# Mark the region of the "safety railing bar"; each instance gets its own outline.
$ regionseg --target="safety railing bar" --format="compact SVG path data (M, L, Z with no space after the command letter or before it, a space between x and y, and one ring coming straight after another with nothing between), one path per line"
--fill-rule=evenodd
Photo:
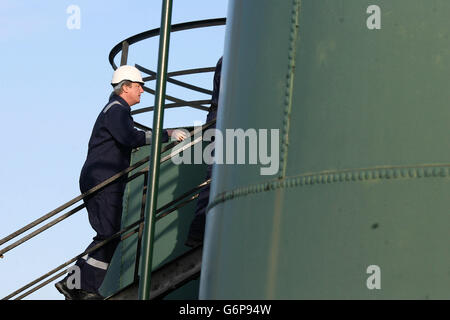
M46 230L53 226L69 217L75 213L81 210L85 207L85 203L82 204L50 222L29 234L20 239L8 246L0 250L0 256L8 252L18 246L33 238L41 233ZM127 183L146 173L149 170L144 168L140 172L136 173L128 178Z
M139 129L146 131L152 130L151 128L144 125L135 121L134 122L134 126ZM181 127L176 127L179 128ZM138 147L137 150L139 149ZM170 127L169 129L171 129ZM173 129L175 129L174 127Z
M163 206L159 208L158 208L156 212L159 213L166 209L170 208L171 207L180 201L193 193L198 191L199 192L205 187L210 184L211 180L212 179L209 179L195 187L188 191L183 194L182 195ZM136 176L146 174L148 173L148 168L144 168L139 172L135 174ZM168 158L161 161L162 163L170 159L169 156Z
M44 279L61 269L77 260L81 257L90 253L102 247L111 241L115 238L124 233L135 227L135 228L128 233L121 237L121 241L123 241L130 237L139 231L142 223L144 222L144 218L139 219L139 220L128 226L119 232L107 239L88 250L82 253L63 264L23 287L17 290L6 297L2 300L7 300L21 292L40 282ZM156 218L157 221L188 204L194 200L199 197L199 192L190 198L180 203L176 206L167 211L160 214L163 208L158 209L157 213L160 213L158 216ZM29 291L23 295L14 300L19 300L28 295L32 293L65 274L68 271L66 270L62 272Z
M140 41L153 37L160 35L160 28L155 29L149 30L132 36L122 41L115 46L110 52L109 57L109 61L114 70L117 68L117 67L114 61L115 56L122 50L122 44L125 40L130 46ZM185 30L189 30L199 28L203 28L224 25L226 24L226 18L214 18L216 19L211 19L196 21L187 22L176 24L171 26L171 32L176 32Z
M179 153L187 149L193 145L202 141L202 135L196 139L192 141L176 151L166 156L161 159L161 164L167 161ZM202 125L200 129L196 128L190 132L189 137L195 136L199 131L205 131L216 123L216 117L208 123ZM171 149L182 142L174 141L162 148L161 153L162 154ZM149 155L139 161L134 165L133 164L134 169L133 170L142 165L143 160L149 161ZM142 174L148 171L148 166L135 174ZM137 163L141 163L140 165L136 166ZM131 179L132 175L129 179ZM129 182L129 180L126 181Z
M158 208L156 212L159 213L166 209L170 208L171 207L183 199L195 192L199 191L211 183L211 179L209 179L193 188L181 195L177 198L171 201L165 205L159 208ZM149 173L148 172L148 168L143 168L140 172L136 173L134 178L136 178L141 175ZM170 159L169 155L168 157L162 159L161 163L162 163Z
M215 67L206 67L202 68L198 68L188 69L170 72L166 75L169 77L172 77L186 75L202 73L214 72L215 71ZM144 82L145 81L151 81L156 79L157 78L153 76L143 77Z
M171 159L176 155L188 149L192 146L202 141L202 137L198 137L198 138L194 140L180 148L175 152L173 152L170 154L162 158L160 163L163 163Z
M39 224L55 215L79 201L99 190L114 182L123 176L147 162L149 157L147 159L143 159L135 164L122 171L95 186L86 192L76 197L55 209L50 212L42 217L32 222L13 233L4 238L0 241L0 245L1 245L7 242L25 232Z
M156 216L156 221L160 220L161 219L171 213L183 207L188 204L194 200L198 198L199 194L198 193L192 196L188 199L171 208L167 211L160 214Z
M127 63L128 57L129 45L129 44L126 40L122 42L122 52L120 65L126 65Z
M0 250L0 256L1 256L11 250L29 240L56 224L66 219L75 213L81 210L85 207L84 203L68 212L31 233L10 245ZM144 174L145 172L145 168L139 172L134 174L127 179L127 183Z
M166 98L168 100L178 103L185 103L187 102L183 100L172 96L167 95ZM152 89L144 85L142 87L144 91L148 92L149 93L154 95L156 94L155 90Z
M21 292L40 282L44 279L63 268L71 263L75 262L79 258L92 252L102 247L111 241L118 236L126 232L134 227L136 228L122 237L121 238L121 242L139 231L142 223L144 222L144 218L140 219L122 230L97 245L73 258L62 265L50 271L44 275L12 293L2 300L7 300ZM200 196L198 192L188 199L180 203L176 206L172 208L165 212L161 212L166 208L162 207L156 211L159 215L156 218L157 221L164 217L188 204ZM39 286L34 290L30 291L26 294L24 294L21 298L30 294L63 275L68 270L66 270ZM205 187L208 181L208 180L193 189L198 189L199 186Z
M122 237L121 236L121 241L125 240L132 236L134 234L138 232L140 226L137 226L137 227ZM138 224L142 224L144 221L144 219L140 219L139 221L136 221L140 223Z
M35 220L24 227L9 235L1 240L0 241L0 246L6 242L7 242L32 228L62 211L77 202L83 199L87 196L114 182L123 176L134 170L142 165L147 163L150 157L148 156L131 166L102 182L92 188L86 192L76 197L55 209L40 218ZM166 146L162 151L163 152L167 151L177 143L174 142Z
M142 124L135 121L134 122L134 125L136 128L146 131L148 131L152 129Z
M166 99L176 103L179 103L183 105L188 105L189 103L189 102L172 96L168 95L165 96ZM156 93L156 91L144 85L142 87L145 92L155 95ZM203 108L202 110L206 111L210 109L206 106L200 106L196 108L204 107Z
M195 130L190 131L190 133L189 137L195 136L199 131L203 131L202 132L206 130L212 126L216 123L216 119L215 118L209 122L202 125L200 129L196 128L193 129ZM167 151L171 149L175 146L181 143L177 141L173 141L165 146L166 147L162 148L161 153L162 154Z
M193 141L192 141L176 151L177 152L171 152L171 154L162 158L160 163L163 163L167 161L173 157L173 156L178 154L187 149L193 145L201 141L202 141L202 137L198 137L201 139L197 139ZM203 125L202 125L200 129L196 128L193 129L195 130L190 131L190 133L189 137L195 136L199 131L203 131L202 132L206 130L215 124L216 120L215 117L214 119L207 123ZM174 141L164 146L166 147L162 148L161 153L162 154L171 149L182 142ZM141 171L141 173L148 171L148 166ZM141 162L144 160L149 160L149 156L139 161Z
M142 159L142 160L122 171L95 186L86 192L80 195L69 201L52 211L40 218L34 221L10 235L0 240L0 245L1 245L10 240L27 231L37 225L57 214L77 202L108 185L114 182L126 174L127 174L138 167L146 163L147 159Z
M62 276L66 273L67 273L69 269L67 269L61 272L49 279L37 286L26 292L18 297L17 297L13 300L21 300L25 297L40 289L48 284Z
M14 300L20 300L34 292L38 290L55 280L67 273L68 268L49 279L18 297ZM168 215L173 212L181 208L198 198L199 194L195 194L189 199L185 201L180 203L176 206L167 211L162 213L156 217L157 221ZM136 228L128 233L121 237L121 242L127 239L136 233L138 233L140 230L144 221L144 217L132 224L140 224ZM15 294L10 296L18 295L19 291ZM85 254L90 254L87 250ZM161 207L157 212L161 211ZM47 275L47 277L52 274L51 273ZM101 246L108 244L106 243Z
M80 198L76 202L97 191L101 188L112 182L142 165L149 160L149 156L148 156L121 172L115 175L89 190L85 193L73 199L65 204L66 205L78 198ZM48 214L42 217L13 233L14 237L10 235L2 240L9 238L8 240L2 242L2 244L10 240L27 231L33 227L50 218L60 212L55 209L50 213L54 213L50 216ZM40 229L35 231L31 234L12 244L11 245L0 250L0 257L7 252L30 239L40 233L48 229L44 226ZM72 214L68 214L73 211L73 213L77 212L83 208L85 204L83 204L54 220L55 223L50 222L51 226L63 220ZM173 156L181 152L197 142L193 141L182 149L163 158L160 162L164 162L168 160ZM148 169L144 169L127 178L126 183L145 173ZM170 149L179 143L175 141L168 145L161 151L162 153ZM202 131L205 130L215 123L215 119L202 126ZM194 129L191 133L191 136L198 132ZM73 204L73 203L60 210L62 211ZM65 206L63 204L60 208ZM46 219L42 218L46 217Z
M212 95L212 91L207 89L190 84L179 80L173 79L172 78L168 76L166 81L180 86L186 88L202 93L209 95ZM134 66L142 72L149 74L150 76L154 76L156 80L156 72L155 72L144 67L138 64L134 64L136 65ZM145 81L146 78L142 79Z
M174 152L172 152L161 159L160 163L163 163L171 159L176 155L188 149L192 146L202 141L202 137L199 137L194 140L180 148ZM143 169L138 173L135 174L143 174L144 172L148 172L149 168L147 167ZM178 143L179 142L175 143L178 144Z
M185 82L171 78L168 78L168 82L190 90L205 94L210 95L212 95L212 90L207 89Z
M197 191L204 188L205 187L210 184L211 179L209 179L195 187L179 196L179 197L175 199L163 206L159 208L157 212L160 211L164 210L171 207L172 206L186 197Z
M17 241L6 247L0 250L0 256L1 256L14 248L27 241L34 237L53 226L71 216L85 207L84 203L80 205L61 216L55 219L36 230Z
M77 202L83 198L80 196L77 197L62 205L46 214L38 219L37 219L25 226L16 231L0 240L0 245L2 245L7 242L11 240L21 234L27 231L37 225L48 219Z
M210 98L209 100L200 100L188 101L181 103L173 103L167 104L165 105L165 109L181 107L190 107L198 109L205 111L209 111L209 107L206 107L202 105L211 103L211 102ZM154 106L150 106L152 107L146 107L138 109L133 110L131 113L133 115L139 114L147 112L152 111L154 110Z
M35 287L33 289L18 297L14 299L16 300L20 300L24 297L34 292L48 284L53 281L57 279L69 271L66 269L50 279ZM44 278L32 284L31 283L6 297L2 300L6 300L11 297L16 295L22 291L41 281L47 277L54 273L55 272L50 272L46 274ZM140 227L137 227L129 233L125 235L121 238L121 242L122 241L130 237L134 234L138 232L139 228ZM135 223L143 223L145 219L141 219ZM90 254L87 250L85 254ZM103 245L99 247L99 248L106 244L108 243L104 243ZM70 261L69 264L73 262L75 261ZM84 256L84 252L83 254L80 256Z
M77 260L78 258L95 250L106 244L113 239L118 236L132 228L135 224L139 224L143 221L142 219L124 229L118 233L98 244L85 252L70 260L64 264L58 267L32 282L25 286L17 290L3 299L8 299L27 289L37 283L41 281L50 275L56 272L60 269ZM143 168L140 172L136 173L128 179L133 179L146 172L149 168ZM202 131L213 125L215 123L215 119L202 126ZM170 145L174 146L178 142L173 142L165 147L162 153L170 149ZM129 169L132 167L140 167L136 164L142 163L145 159L140 160L134 165L128 168ZM164 162L170 159L172 155L169 155L160 160ZM191 135L194 135L196 133L196 129L192 131ZM183 148L179 148L181 149L177 152L181 152ZM188 145L193 145L193 141ZM105 182L109 180L108 178ZM95 188L94 186L91 190Z
M142 222L139 226L137 239L136 250L136 257L135 262L134 275L133 277L135 281L138 279L139 268L140 264L140 255L141 249L142 243L142 239L144 228L144 222ZM144 176L144 181L142 191L141 205L140 214L140 219L144 219L145 221L145 209L147 193L148 185L148 171Z
M110 242L116 238L120 236L126 232L139 225L142 221L140 220L130 225L106 239L94 246L80 254L48 272L42 276L38 278L21 288L12 293L4 298L2 300L7 300L21 292L40 282L44 279L63 268L74 262L79 259L79 258L89 254Z

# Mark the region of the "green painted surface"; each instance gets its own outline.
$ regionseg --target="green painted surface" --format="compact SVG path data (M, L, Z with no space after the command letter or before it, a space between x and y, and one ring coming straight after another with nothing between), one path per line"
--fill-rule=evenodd
M173 212L157 221L155 229L155 244L153 262L153 270L163 265L189 250L184 244L191 221L194 215L196 199L189 204ZM161 164L160 173L160 187L158 201L158 208L175 199L204 181L206 173L206 166L184 164L176 165L169 160ZM115 253L106 277L102 287L102 292L106 295L113 293L133 282L134 276L137 242L138 236L135 234L120 243ZM122 229L140 219L143 190L144 175L127 184L123 201L124 206L122 218ZM192 281L183 287L170 294L166 299L198 299L198 281ZM131 165L149 154L150 149L147 145L132 153ZM131 175L145 167L142 166L129 174ZM165 152L162 157L166 156L170 152Z
M228 12L221 94L217 127L222 130L229 128L280 129L280 171L274 176L260 176L258 165L215 165L211 195L214 201L208 214L200 289L200 299L450 299L450 264L448 227L450 223L449 177L450 144L447 135L450 116L448 84L450 80L450 2L443 0L368 1L363 0L243 1L230 0ZM370 15L366 11L371 4L381 8L381 30L368 30L366 22ZM381 289L369 289L366 281L373 275L366 270L371 265L379 266Z

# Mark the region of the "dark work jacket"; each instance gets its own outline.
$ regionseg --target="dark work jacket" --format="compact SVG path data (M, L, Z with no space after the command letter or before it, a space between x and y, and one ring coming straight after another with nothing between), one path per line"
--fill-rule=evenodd
M216 119L219 100L220 86L221 75L222 63L222 58L223 60L222 56L217 62L213 80L213 91L211 99L211 104L207 117L206 122L211 122L215 117ZM211 128L215 128L214 124Z
M199 218L199 216L205 215L207 206L209 202L210 184L199 193L196 209L196 217L191 225L190 234L193 238L202 238L204 230L204 218ZM213 91L211 100L212 100L210 108L207 117L206 122L210 122L217 117L217 111L219 102L220 86L221 75L222 65L222 56L217 62L213 80ZM205 180L208 180L212 175L212 165L208 165ZM217 126L215 124L209 128L214 128ZM214 150L212 154L214 157Z
M131 149L146 145L146 139L145 132L135 129L130 107L126 101L116 94L112 94L109 101L100 113L96 121L89 141L87 158L81 171L80 178L80 188L83 193L103 181L120 172L130 166ZM125 185L126 175L117 182L107 187L108 190L114 192L123 192ZM163 129L163 142L167 142L168 138L167 131Z

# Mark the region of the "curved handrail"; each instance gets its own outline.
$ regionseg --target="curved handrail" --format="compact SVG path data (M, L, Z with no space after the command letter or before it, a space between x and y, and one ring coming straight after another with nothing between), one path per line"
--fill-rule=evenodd
M191 106L199 109L204 110L204 108L200 106L205 103L209 103L212 101L210 100L195 100L197 101L193 101L182 103L180 103L166 104L164 108L166 109L180 107L187 106ZM133 110L130 114L134 115L154 110L154 106L150 106L152 107L147 107Z
M110 52L109 57L109 61L114 70L117 69L117 65L115 64L114 59L118 53L122 51L124 41L128 46L143 40L157 36L160 34L160 28L156 28L135 35L128 38L116 44ZM175 32L192 29L224 25L226 24L226 18L216 18L214 19L210 19L195 21L188 22L177 24L171 26L171 32ZM171 76L169 72L168 76Z
M117 65L115 64L114 60L118 53L122 52L121 64L125 64L128 56L129 46L143 40L158 36L160 33L160 28L156 28L132 36L116 44L110 52L109 57L109 61L113 69L117 69ZM198 68L187 70L176 71L167 73L167 81L173 84L198 92L205 94L212 95L212 91L182 81L173 79L172 77L176 76L201 73L214 71L216 67L210 67L206 68ZM182 23L171 26L171 32L175 32L200 28L226 25L226 18L216 18L214 19L209 19ZM166 94L164 98L175 103L170 106L172 108L176 107L187 106L205 111L209 111L209 107L194 101L185 101ZM151 81L156 79L156 72L148 69L140 65L136 64L134 65L142 72L149 74L149 76L143 78L144 82ZM145 92L155 95L155 91L152 89L144 85L143 88ZM149 107L148 110L153 110L155 107Z
M213 91L200 87L186 83L185 82L173 79L168 75L167 76L167 82L169 82L180 86L186 88L202 93L209 95L212 95ZM156 79L156 77L157 73L144 67L137 64L135 64L135 67L142 72L146 73L150 75L150 77L145 77L143 78L144 82L146 81L150 81ZM192 72L194 73L200 73L205 72L207 71L203 71L199 72ZM212 71L208 71L206 72L210 72ZM207 69L210 70L210 68Z

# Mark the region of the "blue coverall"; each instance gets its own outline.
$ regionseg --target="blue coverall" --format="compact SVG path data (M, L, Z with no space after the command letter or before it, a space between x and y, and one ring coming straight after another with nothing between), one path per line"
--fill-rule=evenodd
M95 123L89 142L87 158L81 171L79 183L81 192L85 192L107 179L130 166L131 149L146 145L146 135L144 131L137 130L134 126L130 107L126 101L116 94L112 94L108 103L101 111ZM125 175L118 181L106 187L100 191L84 199L90 224L97 233L87 250L121 230L122 200L126 183ZM76 265L80 267L81 277L81 289L98 293L115 250L120 241L119 237L90 254L78 259ZM168 141L167 131L163 129L163 143Z

